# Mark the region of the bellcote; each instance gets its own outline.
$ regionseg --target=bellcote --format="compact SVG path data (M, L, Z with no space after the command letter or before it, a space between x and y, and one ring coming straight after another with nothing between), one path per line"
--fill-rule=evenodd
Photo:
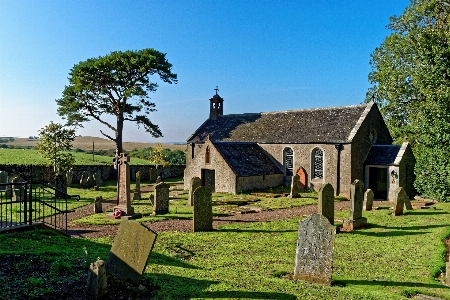
M224 99L219 96L218 93L218 87L216 87L215 92L216 90L216 94L211 98L210 99L210 114L209 119L212 120L217 120L218 118L223 116L223 103Z

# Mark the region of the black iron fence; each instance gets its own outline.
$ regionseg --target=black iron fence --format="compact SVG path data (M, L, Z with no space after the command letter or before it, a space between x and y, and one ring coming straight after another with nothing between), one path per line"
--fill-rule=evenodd
M0 184L0 228L12 228L18 226L32 225L36 223L43 223L57 230L61 230L67 233L67 213L74 211L68 209L68 203L73 197L77 201L81 198L77 195L69 195L62 191L56 189L52 186L44 182L38 181L31 181L29 182L24 182L4 183Z

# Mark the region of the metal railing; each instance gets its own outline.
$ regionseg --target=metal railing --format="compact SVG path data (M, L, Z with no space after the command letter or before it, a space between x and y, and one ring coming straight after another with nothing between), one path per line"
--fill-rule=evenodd
M67 234L67 222L68 224L67 213L74 211L68 209L68 200L75 197L77 202L80 198L78 195L69 195L42 181L25 182L5 183L0 184L0 228L13 228L18 226L31 225L35 223L43 223L57 230L63 231Z

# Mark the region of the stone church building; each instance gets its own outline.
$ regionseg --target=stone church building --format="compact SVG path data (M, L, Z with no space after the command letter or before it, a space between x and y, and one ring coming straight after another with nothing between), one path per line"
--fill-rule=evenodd
M294 173L299 174L300 180L298 184L301 189L313 189L317 191L325 183L332 184L337 195L350 197L350 184L356 179L364 180L366 188L372 188L377 199L388 199L399 185L404 187L411 198L415 193L413 185L415 160L408 142L401 145L392 145L392 138L376 104L372 103L350 106L261 113L252 113L223 115L223 99L216 93L210 100L210 116L187 140L186 167L184 177L184 188L188 189L192 177L201 177L202 184L210 187L212 191L236 194L245 191L290 184Z

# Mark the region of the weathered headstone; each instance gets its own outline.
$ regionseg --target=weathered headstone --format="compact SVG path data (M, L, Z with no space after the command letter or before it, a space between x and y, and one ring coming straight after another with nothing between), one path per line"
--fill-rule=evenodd
M193 177L190 182L189 196L188 201L188 205L191 206L193 205L193 193L195 190L197 188L201 186L201 179L198 177Z
M156 184L163 182L162 181L162 180L161 176L158 176L156 180Z
M351 231L357 228L364 227L367 223L367 219L362 216L364 199L364 186L363 182L359 180L355 180L351 185L350 195L351 197L351 202L350 217L348 220L344 220L343 227L343 231Z
M13 184L14 182L13 189L12 187L13 191L12 199L15 201L23 201L25 198L25 187L23 183L25 181L21 176L17 176L16 178L15 176L12 182Z
M4 184L4 183L8 183L8 173L4 171L0 171L0 183ZM5 191L7 190L7 186L5 185L4 186L0 186L0 191Z
M8 185L6 191L6 198L7 198L11 199L13 196L13 187L12 185ZM13 183L13 181L20 176L16 173L12 174L13 175L8 176L8 183Z
M136 172L135 190L134 193L133 200L141 200L140 182L141 179L140 172L139 170L138 172Z
M73 179L73 173L72 169L71 169L67 171L66 174L66 182L69 187L72 183Z
M80 186L83 187L88 187L88 173L85 171L84 171L81 176L80 182Z
M63 194L67 194L67 179L65 175L63 174L57 174L55 177L55 186L56 190L62 192ZM57 193L57 196L61 197L62 195L61 193Z
M156 175L156 169L154 168L150 168L149 175L150 183L155 183L156 181L157 176Z
M115 238L106 263L106 271L108 275L112 275L117 278L125 282L130 281L138 285L146 265L156 239L157 234L146 227L137 222L126 220L121 221L117 234Z
M94 263L90 264L90 267L88 275L86 291L86 299L100 299L106 294L107 290L107 278L105 264L103 260L99 260Z
M103 212L102 208L102 204L103 200L101 195L95 198L94 205L94 213L101 213Z
M95 181L95 185L98 186L102 186L103 184L103 182L100 170L98 170L93 174L93 178Z
M154 196L154 213L157 214L165 214L169 212L169 185L165 183L161 182L162 183L158 183L155 187Z
M325 216L317 214L313 214L303 221L300 222L298 233L294 274L294 279L304 280L313 283L324 284L330 286L332 281L332 274L334 250L335 232L335 227L331 225Z
M407 194L405 190L405 195L404 202L406 210L413 210L413 208L410 201L408 194Z
M366 210L367 211L371 211L373 208L373 202L374 194L372 190L368 188L364 194L364 206Z
M204 231L208 231L212 230L212 224L213 220L212 215L212 195L211 190L205 186L201 186L194 190L193 199L193 231L195 232Z
M87 181L87 186L90 187L94 187L96 184L96 182L93 176L88 176Z
M298 198L299 196L299 185L298 187L300 177L299 176L298 174L294 174L292 177L291 188L290 197L293 198Z
M406 194L403 188L402 187L398 187L395 191L394 202L394 213L393 211L394 216L396 216L403 215L403 211L405 195Z
M318 214L322 215L327 218L329 222L333 225L334 223L334 189L331 184L327 183L320 188L318 194Z

